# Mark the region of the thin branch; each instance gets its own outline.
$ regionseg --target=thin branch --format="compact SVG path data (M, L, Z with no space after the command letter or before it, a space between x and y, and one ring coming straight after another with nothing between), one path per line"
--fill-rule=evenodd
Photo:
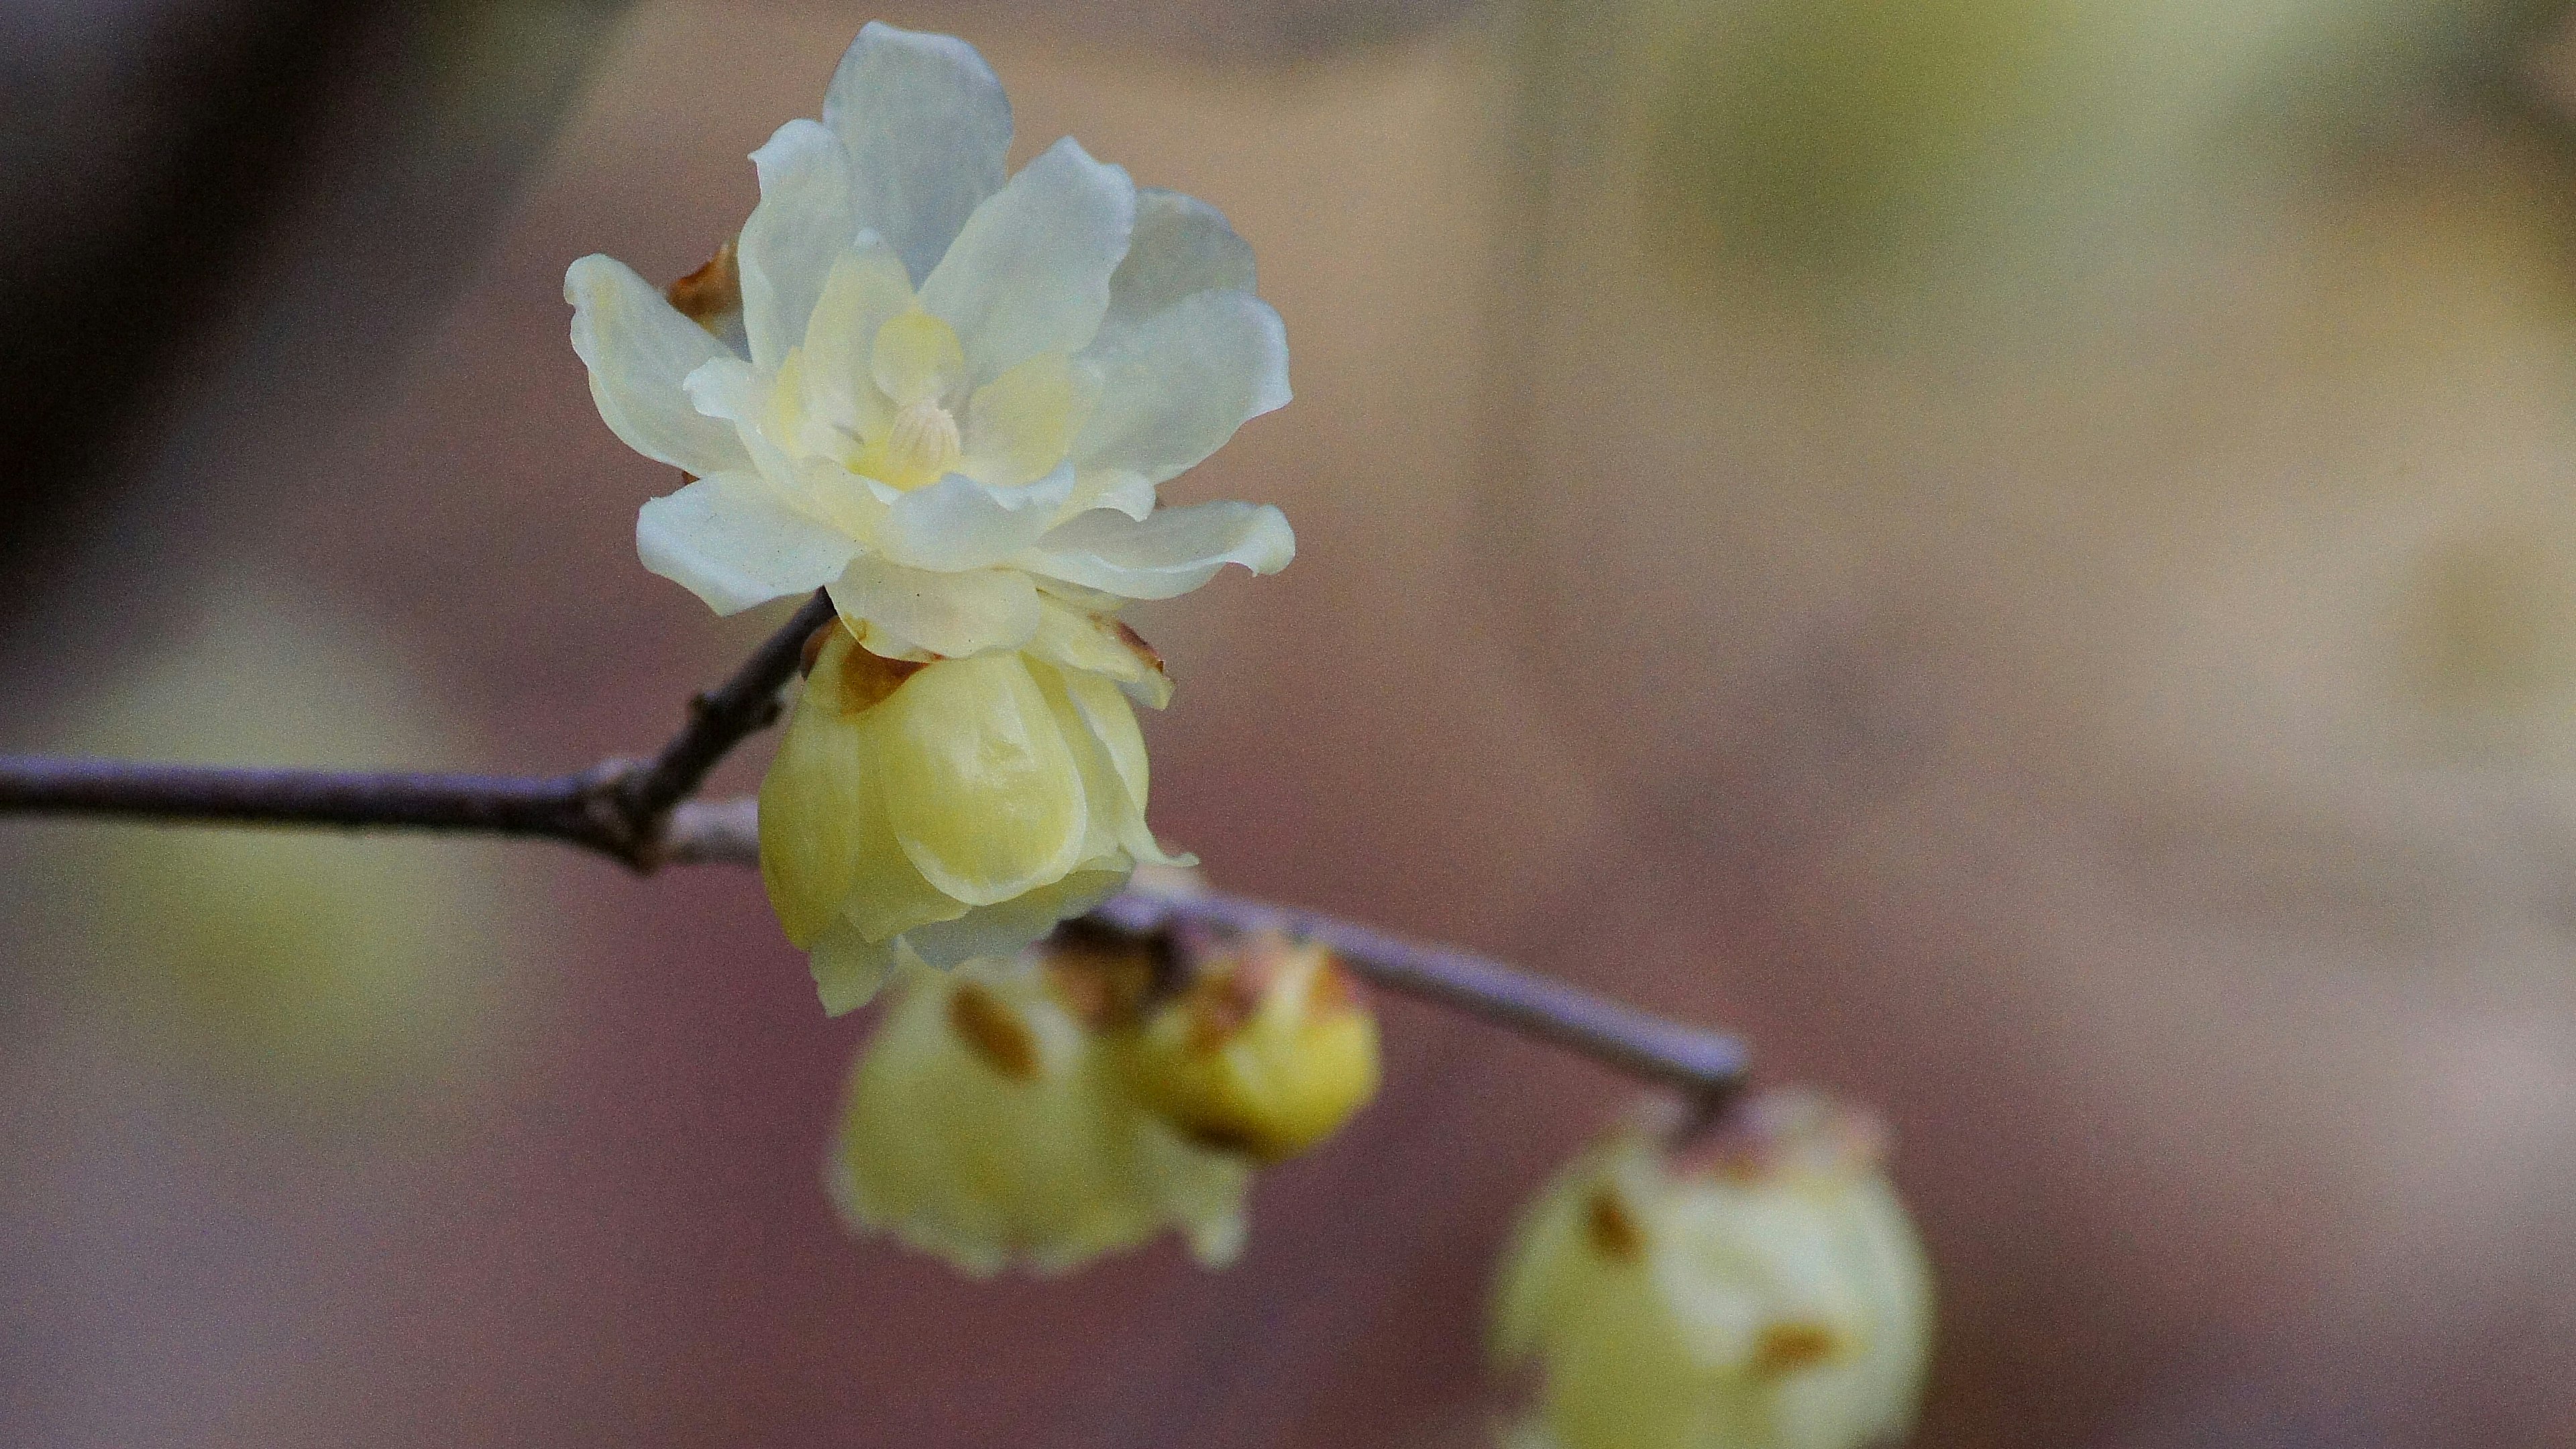
M695 792L719 761L741 740L775 723L779 710L779 692L798 671L808 638L837 615L827 594L818 590L785 625L771 635L721 687L690 700L690 719L647 766L625 778L617 793L624 814L637 821L656 820Z
M552 839L594 850L646 873L668 862L735 858L746 849L756 862L756 831L742 803L729 807L680 807L735 744L776 721L780 691L797 672L808 637L835 615L827 597L819 591L716 689L693 698L685 726L646 764L614 759L576 775L507 777L465 774L202 767L38 756L0 757L0 813L106 816L184 822L300 825L457 831Z
M613 760L582 773L542 777L210 767L0 755L0 812L218 823L418 829L550 839L590 849L647 872L666 864L758 864L756 801L688 799L731 747L776 720L779 692L798 669L807 639L834 615L819 593L716 690L693 699L687 725L647 764ZM1747 1054L1732 1037L1666 1020L1464 951L1410 942L1343 919L1206 890L1161 888L1141 880L1091 913L1116 929L1146 934L1189 923L1233 931L1282 929L1325 944L1355 972L1381 988L1438 1003L1679 1089L1712 1112L1744 1084Z
M197 766L47 757L0 757L0 812L83 815L182 821L415 828L554 838L601 848L584 802L600 776L513 777L413 772L353 772Z
M1557 981L1452 947L1416 943L1337 917L1204 889L1160 891L1139 882L1093 911L1094 917L1126 930L1142 932L1187 923L1213 926L1230 931L1278 929L1327 946L1350 970L1383 989L1423 999L1595 1058L1634 1075L1671 1086L1710 1110L1744 1086L1749 1061L1743 1045L1730 1036L1657 1017Z

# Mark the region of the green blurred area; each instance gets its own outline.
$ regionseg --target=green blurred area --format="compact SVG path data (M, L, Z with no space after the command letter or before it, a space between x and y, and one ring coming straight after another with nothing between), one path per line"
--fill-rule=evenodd
M538 932L499 884L506 845L332 832L116 825L61 826L15 843L31 941L55 961L57 982L82 1007L104 1012L151 1053L208 1074L221 1088L315 1107L416 1090L450 1072L493 1038L498 984L514 954L529 952ZM455 722L442 714L393 637L371 627L347 604L244 570L218 579L102 692L68 707L49 747L67 753L205 763L411 768L459 754Z

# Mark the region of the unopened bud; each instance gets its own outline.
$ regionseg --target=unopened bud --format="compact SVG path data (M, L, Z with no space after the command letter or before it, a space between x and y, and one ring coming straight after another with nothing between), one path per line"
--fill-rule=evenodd
M1912 1228L1881 1168L1885 1136L1870 1118L1810 1094L1778 1092L1741 1105L1701 1140L1676 1149L1646 1126L1621 1129L1567 1168L1525 1215L1499 1283L1494 1345L1505 1362L1535 1361L1544 1380L1541 1437L1563 1449L1856 1449L1900 1438L1912 1425L1926 1368L1932 1327L1929 1271Z
M1380 1078L1378 1028L1358 985L1324 948L1263 932L1228 944L1198 963L1195 977L1181 994L1156 1006L1124 1045L1132 1081L1140 1099L1194 1140L1266 1163L1297 1155L1329 1136L1374 1095Z
M985 958L942 973L915 966L857 1061L827 1176L847 1223L856 1230L883 1232L980 1276L1014 1265L1052 1273L1178 1228L1204 1262L1220 1264L1239 1250L1250 1169L1238 1159L1195 1146L1134 1103L1116 1065L1101 1051L1100 1001L1082 987L1097 973L1089 963L1059 970L1035 950L1016 958Z

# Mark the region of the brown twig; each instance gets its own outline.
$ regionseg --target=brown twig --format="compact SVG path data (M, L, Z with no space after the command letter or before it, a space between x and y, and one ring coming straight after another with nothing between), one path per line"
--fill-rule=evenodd
M0 814L51 814L187 822L418 829L550 839L594 850L646 873L666 864L758 864L758 824L754 800L688 800L727 751L777 718L779 693L798 668L805 641L833 615L829 600L818 593L718 689L693 699L688 723L650 762L610 761L581 773L543 777L208 767L44 757L0 757ZM1410 942L1346 920L1203 889L1164 887L1142 879L1092 913L1103 924L1141 934L1197 925L1232 932L1278 928L1319 942L1380 988L1434 1002L1572 1050L1682 1092L1708 1112L1722 1105L1744 1082L1747 1054L1734 1038L1649 1015L1577 989L1458 949Z
M581 773L546 777L205 767L34 756L0 758L0 813L105 816L168 821L446 830L551 839L592 849L645 872L675 861L732 858L747 839L756 860L756 828L737 806L728 814L679 807L732 747L777 719L779 691L795 676L806 639L834 614L828 598L819 591L716 689L692 698L687 724L647 763L612 760Z

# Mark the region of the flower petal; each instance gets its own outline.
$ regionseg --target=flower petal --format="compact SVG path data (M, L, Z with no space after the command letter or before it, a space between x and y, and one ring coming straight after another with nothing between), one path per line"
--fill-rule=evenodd
M623 442L643 455L702 477L749 466L732 427L699 414L682 389L683 380L707 361L730 355L722 342L668 304L663 295L624 264L596 253L574 262L566 273L565 296L574 309L571 343L587 367L591 391L602 418Z
M898 497L889 510L878 538L888 559L907 567L944 573L989 568L1036 544L1056 523L1074 482L1071 469L1063 468L1031 485L1008 488L992 487L957 473Z
M1085 422L1097 394L1096 373L1063 353L1049 351L1028 358L981 387L970 398L963 431L961 471L989 485L1012 486L1029 483L1058 468Z
M1124 169L1095 161L1069 136L1035 159L975 210L946 254L921 285L921 304L953 325L961 336L976 385L991 380L1032 355L1051 350L1075 352L1091 341L1108 306L1109 280L1126 253L1135 215L1135 188Z
M913 306L913 291L894 249L872 233L863 233L855 245L834 262L807 323L802 354L808 408L820 419L855 436L881 436L891 424L891 408L871 379L873 349L881 327Z
M1108 509L1082 513L1052 531L1020 561L1035 572L1130 599L1165 599L1197 589L1227 563L1240 564L1259 574L1276 573L1294 557L1294 536L1283 514L1274 506L1228 501L1158 509L1141 523Z
M752 157L758 173L762 199L742 229L737 252L751 360L764 371L777 369L790 349L800 344L833 265L852 247L857 235L849 159L835 134L818 122L800 118L781 127Z
M1182 867L1197 865L1196 856L1166 852L1144 822L1149 774L1145 747L1129 701L1113 683L1099 677L1059 670L1043 663L1033 663L1030 672L1046 695L1083 773L1095 830L1103 827L1133 862Z
M953 659L997 649L1015 648L1034 633L1039 619L1038 593L1029 577L1015 570L985 569L942 574L905 567L875 556L855 557L829 590L844 617L863 620L923 652Z
M1116 893L1126 882L1132 869L1125 859L1113 856L1114 864L1076 870L1051 885L1041 886L996 905L975 908L957 919L921 926L907 933L904 940L927 965L951 968L977 956L1008 956L1042 938L1061 921L1084 912Z
M1030 654L1068 671L1097 675L1115 683L1140 702L1157 709L1167 706L1174 688L1157 653L1114 615L1085 611L1045 593L1041 593L1042 621L1026 648Z
M1243 291L1217 290L1196 292L1138 324L1108 335L1084 356L1100 371L1100 399L1071 454L1085 468L1126 470L1157 484L1210 456L1248 419L1280 407L1290 399L1284 326L1274 309Z
M671 494L648 501L639 511L636 532L639 557L649 571L683 584L720 614L729 614L775 598L806 592L842 576L857 545L794 509L758 474L728 471L700 479Z
M871 21L845 53L827 91L822 119L838 136L852 161L857 222L887 238L916 285L930 274L979 204L1002 188L1012 124L1010 104L997 77L973 47L954 37L913 32Z
M1110 305L1102 329L1138 323L1185 297L1210 289L1256 291L1253 252L1214 206L1184 194L1159 188L1139 188L1132 245L1111 280Z
M932 885L956 900L986 907L1059 880L1076 866L1089 821L1080 772L1039 688L1016 655L999 654L937 663L916 674L872 712L881 735L887 817L908 859Z
M870 1003L899 962L901 947L898 941L871 942L852 924L844 919L827 928L812 946L808 963L826 1016L839 1016Z

